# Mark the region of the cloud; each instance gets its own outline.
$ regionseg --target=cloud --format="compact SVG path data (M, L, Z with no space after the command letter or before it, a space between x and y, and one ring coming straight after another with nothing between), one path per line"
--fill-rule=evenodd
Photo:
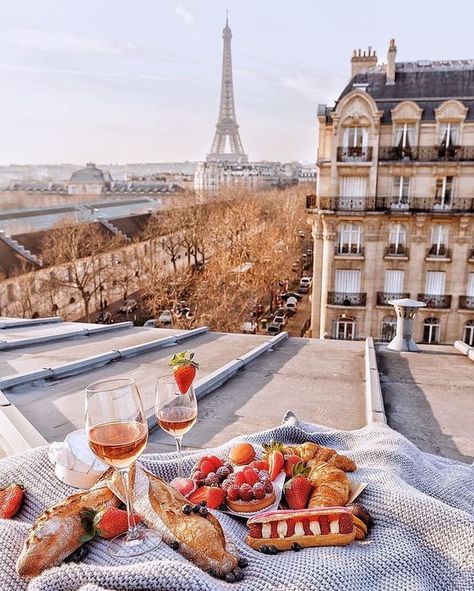
M193 26L197 25L195 19L193 15L188 9L181 5L178 5L174 12L177 17L179 18L188 25Z
M129 43L118 43L106 39L86 37L63 32L42 30L43 29L9 29L0 31L0 44L4 44L38 51L53 52L90 53L97 53L115 55L126 53L134 48L134 45Z

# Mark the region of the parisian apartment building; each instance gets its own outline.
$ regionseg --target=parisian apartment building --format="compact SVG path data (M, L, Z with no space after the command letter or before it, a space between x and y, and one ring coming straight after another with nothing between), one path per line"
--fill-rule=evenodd
M318 338L357 339L370 335L381 341L389 341L394 335L396 320L390 300L407 297L426 303L415 318L414 337L421 343L451 343L459 338L474 346L474 60L396 62L396 41L390 40L386 64L379 65L375 50L355 51L351 60L351 80L332 107L320 105L318 109L319 132L316 195L307 197L307 209L311 214L314 243L314 257L312 307L312 336Z

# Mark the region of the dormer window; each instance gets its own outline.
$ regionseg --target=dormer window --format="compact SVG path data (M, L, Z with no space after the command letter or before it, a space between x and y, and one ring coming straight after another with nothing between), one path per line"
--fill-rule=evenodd
M459 123L454 123L449 122L445 123L440 123L439 127L439 131L438 142L440 146L444 146L446 148L459 145L460 129Z
M396 148L403 149L413 148L415 145L415 132L416 128L414 123L409 123L405 122L403 123L399 123L395 125L395 130L394 145Z

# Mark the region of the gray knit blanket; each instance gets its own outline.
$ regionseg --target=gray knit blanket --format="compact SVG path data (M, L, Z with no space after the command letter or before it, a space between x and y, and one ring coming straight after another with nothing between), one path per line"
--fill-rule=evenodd
M228 515L217 513L227 535L249 561L243 582L231 584L212 578L164 544L144 558L121 562L107 555L104 540L92 541L90 554L79 564L69 563L49 570L28 583L15 574L15 563L31 524L43 509L65 498L73 490L56 479L47 457L47 447L37 448L25 454L11 457L0 462L0 486L13 481L22 483L27 489L26 502L20 514L12 521L0 520L0 591L101 591L105 590L222 591L232 587L247 591L330 591L372 590L447 591L472 591L474 587L474 467L424 453L401 435L385 426L371 425L356 431L345 432L302 423L289 411L280 427L236 440L212 451L217 454L225 453L235 441L246 440L258 445L273 438L288 443L311 441L334 448L354 459L358 467L356 478L369 484L358 500L372 513L375 523L368 539L342 547L309 548L299 552L290 551L276 555L265 555L251 549L244 542L247 528L243 522ZM142 457L141 461L149 470L168 480L176 475L175 454L156 454ZM188 470L204 451L186 455L185 460Z

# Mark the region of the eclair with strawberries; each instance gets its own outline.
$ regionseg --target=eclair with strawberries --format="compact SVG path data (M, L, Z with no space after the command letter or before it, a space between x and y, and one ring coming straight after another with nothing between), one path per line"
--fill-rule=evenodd
M248 520L249 533L246 539L247 544L257 550L264 546L273 546L279 550L295 549L295 545L299 548L320 546L345 545L353 541L356 537L356 530L353 514L347 509L340 507L319 508L296 510L281 510L262 513Z

